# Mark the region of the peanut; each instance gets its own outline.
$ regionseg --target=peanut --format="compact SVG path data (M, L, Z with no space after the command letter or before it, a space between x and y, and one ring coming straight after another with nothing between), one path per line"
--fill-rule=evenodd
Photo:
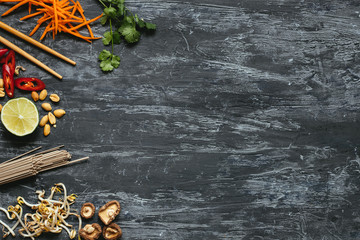
M35 102L39 100L39 95L36 91L32 91L31 96L32 98Z
M0 97L4 97L6 95L5 92L4 88L2 87L0 87Z
M0 78L0 87L3 88L4 86L4 82L2 78Z
M61 109L58 109L54 110L54 115L58 118L60 118L65 115L66 111L65 113L65 110Z
M60 101L60 97L56 94L51 94L49 98L50 98L50 100L56 103Z
M50 124L54 125L55 123L56 125L56 119L54 115L50 112L48 113L48 117Z
M40 106L46 111L51 111L52 109L51 105L48 103L44 103Z
M39 125L40 127L44 127L45 125L46 123L47 125L48 119L49 121L48 115L45 115L45 117L44 115L40 121Z
M2 105L0 103L0 113L2 109Z
M50 133L50 125L48 124L47 123L44 127L44 136L48 136Z
M40 100L44 100L47 96L47 91L48 90L44 89L40 92L39 98Z

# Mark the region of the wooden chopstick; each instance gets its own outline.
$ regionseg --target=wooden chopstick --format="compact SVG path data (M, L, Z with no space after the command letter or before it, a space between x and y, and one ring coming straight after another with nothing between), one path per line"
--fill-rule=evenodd
M23 50L14 44L4 38L0 36L0 42L12 49L16 52L23 56L37 65L41 67L52 74L60 79L62 79L62 76L35 58L28 53Z
M48 52L73 65L76 65L76 62L59 53L52 49L39 42L28 36L20 32L6 24L0 21L0 28L1 28L9 32L26 41L42 49L43 50Z

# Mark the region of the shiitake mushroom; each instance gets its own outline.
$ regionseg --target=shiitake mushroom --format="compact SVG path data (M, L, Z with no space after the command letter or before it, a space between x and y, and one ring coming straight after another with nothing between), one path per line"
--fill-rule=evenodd
M80 213L83 218L88 219L92 218L94 216L95 212L95 206L91 203L87 202L89 203L84 203L82 206L81 211Z
M82 239L87 240L95 240L99 238L102 232L101 227L99 224L95 223L91 224L86 224L83 228L79 230L79 233Z
M122 234L122 231L120 227L115 223L111 223L103 228L103 237L107 240L115 240L121 238Z
M120 204L118 201L114 200L107 202L106 204L99 209L98 215L101 220L105 225L109 225L115 218L120 212Z

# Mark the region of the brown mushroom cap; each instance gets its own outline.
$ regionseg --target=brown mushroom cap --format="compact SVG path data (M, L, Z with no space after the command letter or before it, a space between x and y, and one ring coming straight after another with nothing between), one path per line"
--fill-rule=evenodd
M103 230L103 237L107 240L115 240L121 238L122 234L122 231L120 227L115 223L111 223L110 225L104 227Z
M110 201L100 208L98 213L99 217L101 220L105 225L109 225L115 218L120 212L120 204L118 201L114 200L112 201Z
M94 216L95 212L95 206L91 203L85 203L82 205L81 212L81 216L86 219L88 219Z
M99 238L102 232L101 227L99 224L95 223L91 224L87 224L81 229L80 229L79 233L82 239L87 240L95 240Z

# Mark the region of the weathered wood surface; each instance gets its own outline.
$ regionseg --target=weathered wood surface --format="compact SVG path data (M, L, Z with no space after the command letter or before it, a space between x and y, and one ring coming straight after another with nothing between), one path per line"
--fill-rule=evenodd
M127 1L130 8L159 26L155 34L143 36L139 44L132 47L121 45L115 49L122 57L121 67L110 74L103 74L98 67L97 55L103 48L101 41L88 44L61 34L55 41L47 37L44 43L75 60L78 66L73 67L1 31L1 35L11 39L65 76L61 82L19 57L19 62L27 68L26 75L40 77L47 83L49 92L58 92L62 99L59 105L68 112L46 139L40 129L27 138L14 138L2 127L0 131L1 160L6 160L37 146L47 148L63 144L76 157L91 156L88 162L40 174L36 177L0 187L0 202L3 207L13 203L19 194L33 201L37 189L49 190L53 183L62 182L68 186L68 190L79 195L77 207L86 202L92 202L99 207L107 201L117 199L122 205L122 212L116 221L123 229L125 239L360 239L359 187L360 181L359 139L360 67L359 43L360 33L360 2L351 0L275 0L139 1ZM0 20L24 32L29 32L35 26L34 21L19 22L19 17L26 14L25 8L15 14ZM93 17L101 13L101 7L95 0L87 0L83 3L87 16ZM100 36L107 29L95 23L94 32ZM0 4L0 13L9 8ZM67 239L65 233L55 239ZM41 239L54 239L52 234Z

